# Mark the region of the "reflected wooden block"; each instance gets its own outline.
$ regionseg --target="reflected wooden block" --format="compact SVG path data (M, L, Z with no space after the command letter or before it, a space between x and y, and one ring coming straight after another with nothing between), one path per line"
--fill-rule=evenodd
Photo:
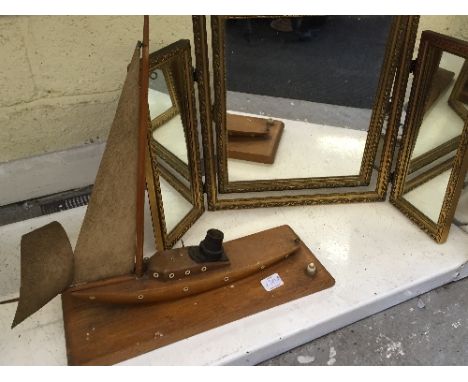
M308 248L300 241L298 250L291 256L244 279L207 292L172 301L155 304L129 305L115 305L101 304L72 297L70 293L63 293L62 300L68 362L72 365L99 365L114 364L189 337L276 306L317 292L333 286L336 281ZM284 284L268 292L262 285L261 281L277 272ZM282 226L270 230L272 236L296 234L289 226ZM316 274L311 277L306 273L307 265L312 262L316 265ZM255 251L244 251L245 256L255 257ZM262 251L265 244L263 240L258 243L258 251Z
M267 136L269 131L268 126L268 120L263 118L254 117L242 115L226 113L226 124L229 137L263 137Z
M237 159L267 164L273 164L275 159L276 154L284 128L284 123L280 121L263 118L236 115L234 119L232 114L227 120L228 124L228 145L227 143L228 158ZM267 130L267 134L259 134L263 127ZM249 136L248 130L252 128L255 134ZM235 131L242 131L242 134L232 133ZM233 122L237 123L236 127L232 126Z

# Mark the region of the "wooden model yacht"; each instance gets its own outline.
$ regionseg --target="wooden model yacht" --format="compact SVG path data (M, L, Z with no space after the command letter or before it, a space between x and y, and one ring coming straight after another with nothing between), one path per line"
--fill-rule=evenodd
M148 89L149 67L148 40L149 34L148 17L144 16L143 43L138 42L129 66L116 112L76 246L73 251L66 232L58 222L53 222L23 236L21 242L21 284L19 301L12 327L16 326L60 293L66 292L75 298L111 304L133 304L152 303L173 300L207 291L246 277L294 254L300 246L300 241L291 229L285 226L265 231L223 244L223 232L214 229L209 231L199 246L186 247L159 252L145 262L143 258L143 236L145 184L145 157L148 127Z

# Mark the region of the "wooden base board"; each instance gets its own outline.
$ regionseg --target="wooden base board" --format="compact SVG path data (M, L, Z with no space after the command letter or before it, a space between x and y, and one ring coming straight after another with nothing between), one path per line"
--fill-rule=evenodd
M257 137L253 138L247 137L229 137L227 146L228 158L237 159L268 164L273 164L275 159L276 154L284 128L284 123L280 121L274 120L267 137Z
M127 306L104 305L77 299L65 292L62 296L62 302L68 361L69 365L105 365L114 364L186 338L290 301L334 286L335 280L306 246L301 242L300 249L292 256L247 278L211 291L170 302L149 305ZM265 290L260 281L277 272L285 284L269 292ZM317 272L314 277L307 276L306 267L311 261L316 265Z

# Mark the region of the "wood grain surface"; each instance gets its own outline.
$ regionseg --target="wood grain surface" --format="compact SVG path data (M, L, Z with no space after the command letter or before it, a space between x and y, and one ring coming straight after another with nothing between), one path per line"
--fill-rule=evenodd
M248 277L238 281L210 291L176 300L162 303L125 306L102 304L75 298L69 293L62 294L64 322L68 360L70 365L107 365L119 362L231 322L304 296L312 294L333 286L335 281L310 250L300 241L300 247L294 255ZM285 284L269 292L264 289L259 281L277 272ZM311 261L316 265L317 273L312 277L307 274L306 267ZM249 256L255 257L255 251L249 251ZM263 243L259 243L258 251L262 250Z

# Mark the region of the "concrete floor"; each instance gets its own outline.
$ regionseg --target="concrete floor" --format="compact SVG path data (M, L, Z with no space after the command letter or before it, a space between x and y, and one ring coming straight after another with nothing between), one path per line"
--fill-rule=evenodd
M266 366L302 365L307 366L334 365L468 365L468 277L455 283L449 284L379 313L310 342L260 364Z

